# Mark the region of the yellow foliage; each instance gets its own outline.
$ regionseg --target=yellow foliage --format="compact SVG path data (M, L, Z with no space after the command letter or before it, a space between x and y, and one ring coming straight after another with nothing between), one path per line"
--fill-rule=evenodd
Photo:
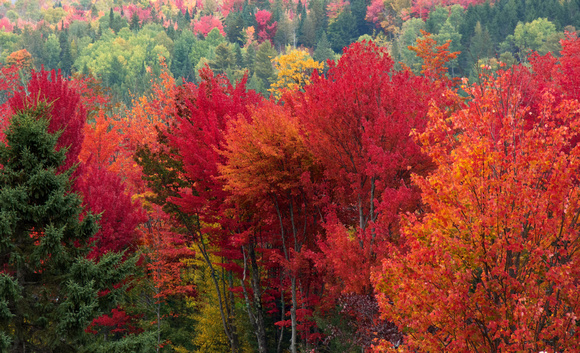
M212 278L210 269L204 260L202 254L197 250L195 258L186 260L189 268L194 268L188 279L195 282L199 295L198 297L187 299L187 305L198 310L190 317L196 321L195 328L195 336L191 342L197 347L196 353L228 353L232 351L224 331L220 313L218 295ZM214 265L215 270L219 272L220 292L223 300L229 293L227 289L228 284L222 282L227 280L228 273L222 273L222 268L218 266ZM244 353L248 353L252 351L247 342L240 338L240 350ZM224 261L219 257L210 254L210 260L215 264ZM243 337L243 324L236 324L239 337ZM177 352L189 352L182 347L171 347ZM237 311L235 314L238 318L245 313Z
M278 99L281 97L284 90L299 90L310 83L310 78L314 70L322 70L325 65L312 59L306 50L296 49L291 49L286 54L280 55L273 60L275 66L278 72L277 81L271 87L269 91Z

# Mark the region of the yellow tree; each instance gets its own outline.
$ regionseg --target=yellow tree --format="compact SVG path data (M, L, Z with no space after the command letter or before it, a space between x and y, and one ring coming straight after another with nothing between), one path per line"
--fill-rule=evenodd
M310 77L314 70L322 70L324 66L323 63L315 61L312 58L306 50L296 49L290 49L286 54L280 55L273 60L278 73L277 76L277 80L271 87L269 91L278 99L280 98L285 90L293 91L302 89L306 85L310 84Z

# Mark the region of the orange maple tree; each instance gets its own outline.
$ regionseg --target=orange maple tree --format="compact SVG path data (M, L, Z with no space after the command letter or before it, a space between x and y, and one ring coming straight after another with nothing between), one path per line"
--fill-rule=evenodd
M314 323L307 319L313 313L308 304L318 301L315 295L307 299L306 293L320 293L321 285L313 276L317 276L313 264L303 253L310 251L317 251L316 238L320 225L313 185L313 181L322 178L322 168L309 150L301 133L297 117L291 115L289 109L270 102L266 102L252 111L251 120L241 117L230 123L225 137L227 145L223 153L227 160L219 169L225 183L224 188L231 193L228 199L231 203L247 210L257 219L256 225L261 231L245 232L239 241L246 260L249 245L252 241L248 237L260 238L260 246L265 254L262 258L263 262L273 261L265 266L272 268L274 264L282 268L280 277L273 281L289 282L289 286L280 287L282 297L289 292L290 296L290 320L286 320L286 309L282 300L281 311L281 318L277 325L291 327L291 339L290 352L296 352L299 332L304 338L310 338L309 329ZM248 266L244 261L244 275ZM244 279L242 283L246 294Z
M415 214L408 215L404 233L406 249L395 249L374 277L384 315L397 323L406 334L404 347L409 350L466 352L471 351L501 352L544 351L565 351L576 349L580 343L577 321L580 288L579 243L580 189L577 176L580 160L580 147L570 145L580 126L577 117L580 106L576 100L563 100L555 105L553 91L546 90L536 97L537 110L533 113L522 97L518 70L512 70L466 89L473 99L468 107L451 114L434 107L430 112L431 123L425 133L418 135L426 151L439 167L430 177L415 177L430 213L421 218ZM383 341L377 348L381 351L392 345Z

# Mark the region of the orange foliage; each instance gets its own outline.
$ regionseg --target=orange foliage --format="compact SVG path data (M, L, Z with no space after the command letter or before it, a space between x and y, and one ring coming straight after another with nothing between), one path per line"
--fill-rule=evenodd
M6 58L6 62L8 66L16 66L22 69L26 70L30 70L32 67L32 57L30 53L25 49L23 49L12 53Z

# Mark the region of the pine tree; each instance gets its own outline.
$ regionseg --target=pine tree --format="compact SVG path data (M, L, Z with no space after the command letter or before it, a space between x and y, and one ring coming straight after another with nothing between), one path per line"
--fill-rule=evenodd
M53 134L48 133L49 121L45 118L50 107L40 102L35 111L28 110L16 112L6 133L6 145L0 144L0 163L3 167L0 171L0 267L3 271L0 275L0 333L0 350L40 352L76 352L84 334L84 329L105 307L105 302L115 302L107 295L99 298L98 293L104 290L115 290L112 285L122 282L128 272L129 262L121 265L121 254L110 253L97 264L83 257L89 249L88 239L98 230L96 217L89 213L80 218L82 211L80 196L70 191L72 169L57 174L58 167L66 160L66 149L55 150L59 133Z

